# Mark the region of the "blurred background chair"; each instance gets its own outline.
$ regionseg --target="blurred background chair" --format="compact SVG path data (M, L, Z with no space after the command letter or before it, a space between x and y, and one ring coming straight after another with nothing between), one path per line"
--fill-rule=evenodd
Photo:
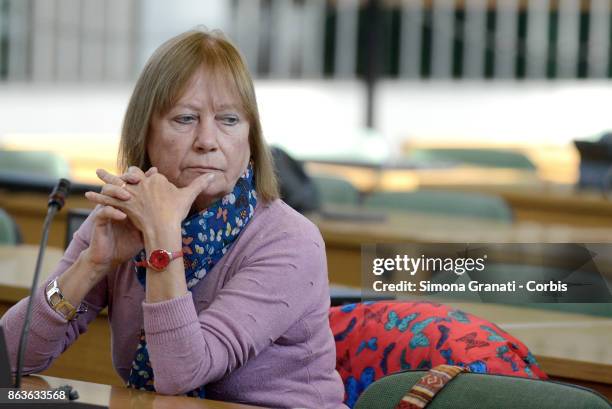
M18 226L13 219L7 212L0 208L0 245L16 245L22 243L21 234Z
M352 205L357 206L360 201L360 193L351 183L346 180L339 177L329 175L317 174L312 177L320 198L322 204L347 205Z
M290 155L283 149L276 146L272 146L271 151L278 180L281 198L289 205L300 213L304 213L318 210L320 206L320 200L318 192L310 176L305 172L303 163Z
M586 140L575 140L574 144L580 155L578 188L583 189L594 188L601 191L609 196L612 179L612 133L606 132L600 136L598 140L594 141Z
M428 164L442 163L458 165L470 165L482 167L507 168L536 171L536 166L527 156L522 153L514 151L502 149L472 148L417 148L409 152L406 159L419 163L430 163Z
M485 218L508 223L513 222L513 214L507 203L499 197L475 192L463 192L439 190L430 190L423 189L409 192L375 192L365 197L362 205L367 208L376 209L415 211L419 212L443 214L452 216Z
M8 176L12 175L21 176L25 175L51 179L68 178L70 174L70 167L68 162L63 158L51 152L45 151L38 151L0 150L0 174Z
M90 209L68 209L67 214L66 233L65 244L65 248L67 248L71 241L75 232L79 229L82 224L88 217L92 210Z

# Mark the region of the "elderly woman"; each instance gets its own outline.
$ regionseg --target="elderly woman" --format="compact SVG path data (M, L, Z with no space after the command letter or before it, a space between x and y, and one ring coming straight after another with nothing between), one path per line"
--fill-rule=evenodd
M26 374L44 370L87 329L88 324L107 306L111 328L114 367L128 386L168 394L180 394L273 407L343 408L343 384L335 368L335 343L328 323L329 297L324 244L316 227L279 199L271 158L263 138L252 81L238 51L218 32L189 31L166 42L151 56L138 80L126 112L118 160L125 173L118 177L100 169L97 174L105 183L100 193L88 192L86 198L99 205L75 235L56 271L34 296L31 333L25 361ZM22 300L2 317L10 345L11 364L15 366L18 338L25 313L26 300Z

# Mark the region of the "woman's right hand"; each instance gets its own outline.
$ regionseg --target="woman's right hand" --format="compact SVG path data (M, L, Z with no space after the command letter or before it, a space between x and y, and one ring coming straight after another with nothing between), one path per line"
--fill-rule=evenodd
M107 273L136 255L144 246L141 232L137 229L122 211L111 206L102 206L95 209L95 216L89 248L85 252L85 256L96 272L102 275ZM129 200L131 196L129 192L123 188L126 183L137 184L141 181L129 171L102 187L103 193L119 200ZM144 176L152 175L157 172L157 168L150 168Z
M141 233L131 222L123 212L110 206L105 206L95 210L95 218L90 240L90 244L85 255L87 259L94 269L96 273L103 275L111 271L119 265L127 261L143 248L143 243Z

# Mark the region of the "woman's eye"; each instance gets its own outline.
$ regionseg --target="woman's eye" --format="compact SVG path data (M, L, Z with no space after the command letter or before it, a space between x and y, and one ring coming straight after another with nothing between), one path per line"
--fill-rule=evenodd
M220 117L221 121L226 125L230 125L231 126L235 125L239 122L239 118L237 116L233 115L228 115Z
M195 115L181 115L174 118L174 121L180 124L190 124L198 119L197 118Z

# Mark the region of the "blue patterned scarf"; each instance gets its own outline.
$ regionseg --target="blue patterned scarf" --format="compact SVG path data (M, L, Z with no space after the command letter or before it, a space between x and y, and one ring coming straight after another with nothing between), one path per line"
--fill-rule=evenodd
M252 217L257 203L252 162L248 164L247 169L238 180L232 192L228 194L204 210L189 217L182 222L182 237L186 282L190 292L198 282L203 279L228 250ZM140 340L128 379L127 386L137 389L154 391L153 373L146 345L144 330L141 330ZM146 289L146 267L136 267L136 273L139 281ZM185 395L195 397L204 398L204 384ZM146 259L144 248L133 260L137 262Z

